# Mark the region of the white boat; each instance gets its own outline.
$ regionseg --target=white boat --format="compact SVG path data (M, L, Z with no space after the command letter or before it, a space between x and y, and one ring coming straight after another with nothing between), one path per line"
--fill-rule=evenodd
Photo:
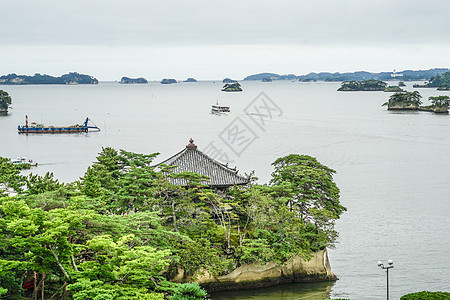
M19 157L15 159L11 159L10 162L13 164L26 164L30 166L37 166L38 164L32 160L25 157Z
M212 105L211 113L214 114L229 114L230 112L230 107L228 106L219 106L217 102L216 105Z

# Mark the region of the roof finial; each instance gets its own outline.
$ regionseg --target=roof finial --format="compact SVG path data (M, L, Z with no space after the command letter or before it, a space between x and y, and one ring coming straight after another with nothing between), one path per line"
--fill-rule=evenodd
M197 148L197 147L194 143L194 141L191 137L189 140L189 144L185 147L189 150L196 150Z

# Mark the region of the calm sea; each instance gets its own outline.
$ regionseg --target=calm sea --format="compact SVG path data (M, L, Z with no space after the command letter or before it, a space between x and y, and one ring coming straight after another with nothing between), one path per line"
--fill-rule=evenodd
M386 292L386 273L377 266L377 260L394 259L394 268L389 272L391 299L397 299L405 293L424 290L450 291L450 205L448 192L450 180L450 116L421 112L388 112L382 105L391 94L382 92L337 92L340 83L258 82L242 82L244 93L225 93L220 91L223 84L219 81L165 85L153 83L145 85L121 85L117 83L103 83L85 86L0 86L12 96L13 102L9 116L0 117L0 156L9 157L26 156L38 162L39 166L31 171L40 174L51 172L62 182L77 181L104 146L141 153L161 152L158 161L167 158L183 149L189 138L193 138L199 149L222 161L228 161L230 167L237 166L241 174L253 171L261 183L268 182L272 170L271 164L276 158L292 153L309 154L337 171L335 179L341 190L341 202L349 209L336 224L340 237L335 249L330 249L329 254L333 271L341 279L334 284L293 284L258 290L224 293L213 296L218 299L322 299L327 296L356 299L384 299ZM24 123L25 114L32 120L49 125L69 125L83 122L87 116L103 131L73 135L18 135L16 126ZM209 115L210 106L217 102L231 107L232 114L227 116ZM428 96L450 94L430 89L420 89L426 103ZM267 114L258 119L257 112ZM412 91L412 83L408 83L408 89Z

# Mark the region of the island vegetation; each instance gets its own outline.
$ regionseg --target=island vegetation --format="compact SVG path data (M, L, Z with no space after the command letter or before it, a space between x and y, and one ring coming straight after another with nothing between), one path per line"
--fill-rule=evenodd
M398 84L399 87L404 87L407 85L402 81L401 80Z
M273 164L274 170L270 183L262 185L254 184L217 191L199 183L208 178L192 172L175 174L166 166L153 167L152 163L157 154L144 155L105 147L81 179L68 184L61 183L48 173L44 176L34 175L21 175L19 166L13 165L6 159L0 157L0 296L6 299L60 299L153 299L204 299L206 292L196 283L177 283L170 281L180 269L191 275L203 270L215 275L226 274L244 263L285 262L295 256L300 256L307 260L315 251L334 245L337 235L333 224L346 209L339 202L339 190L332 177L335 171L321 164L314 157L293 154L277 159ZM180 177L189 181L187 186L172 185L168 179Z
M340 89L339 87L338 91L383 91L386 89L387 85L385 82L373 79L369 80L359 81L346 81L342 83Z
M404 90L398 86L387 86L384 90L384 92L403 92Z
M422 98L422 97L418 91L410 92L405 91L403 92L398 92L390 96L387 102L386 102L381 106L388 106L388 110L419 110L419 107L422 103L420 99Z
M182 82L191 82L192 83L193 82L197 82L197 80L193 78L189 78L184 81Z
M149 82L146 79L141 77L137 78L122 77L120 81L121 84L146 84Z
M0 84L15 85L38 84L98 84L98 80L92 76L83 74L80 74L76 72L65 74L59 77L54 77L46 74L42 75L37 73L32 76L11 74L7 75L0 76Z
M174 79L163 79L161 82L161 84L171 84L176 83L178 82Z
M426 291L422 291L420 292L410 293L402 296L399 300L450 300L450 293L448 292L443 292L439 291L435 292Z
M420 105L419 110L424 111L428 111L436 113L442 113L446 114L449 113L450 100L450 96L444 95L440 95L442 96L431 96L430 95L429 100L432 104L427 106L421 106Z
M2 90L0 90L0 115L4 115L7 114L9 106L11 105L12 101L12 100L10 96L6 91Z
M235 83L228 84L230 83L228 83L223 86L222 91L229 92L237 92L242 91L242 89L241 85L237 82Z

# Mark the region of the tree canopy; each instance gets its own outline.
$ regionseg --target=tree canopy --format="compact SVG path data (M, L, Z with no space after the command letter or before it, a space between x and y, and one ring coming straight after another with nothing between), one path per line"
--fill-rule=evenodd
M236 186L224 191L213 190L201 185L178 186L170 184L168 178L177 175L170 172L170 168L155 169L152 162L158 153L146 155L105 147L80 180L65 184L53 178L53 174L22 176L19 168L0 157L0 241L0 294L9 299L39 298L86 299L203 299L207 293L194 283L177 284L170 281L180 268L188 275L195 275L201 268L214 275L226 274L242 264L273 262L282 263L298 255L308 260L312 252L334 244L337 236L333 224L346 209L339 203L339 191L332 177L335 171L321 164L314 157L294 154L278 159L273 163L275 169L269 184L259 185L253 183L245 187ZM194 173L184 173L194 184L202 176Z
M9 106L12 102L10 95L5 91L1 90L0 91L0 110L2 110L7 111L7 110Z

